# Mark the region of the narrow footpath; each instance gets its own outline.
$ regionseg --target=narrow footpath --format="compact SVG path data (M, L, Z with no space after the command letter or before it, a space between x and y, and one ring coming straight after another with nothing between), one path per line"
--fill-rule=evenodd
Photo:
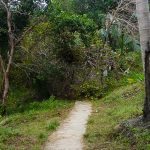
M88 118L91 113L92 109L92 107L90 103L86 102L77 101L74 107L68 116L68 117L60 126L57 131L52 134L49 138L44 148L44 150L83 150L83 136L85 132L86 128L86 123L87 125Z

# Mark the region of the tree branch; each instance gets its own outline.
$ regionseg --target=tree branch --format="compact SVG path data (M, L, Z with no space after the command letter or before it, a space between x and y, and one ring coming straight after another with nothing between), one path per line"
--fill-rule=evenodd
M2 69L3 75L5 72L4 62L1 55L0 56L0 64Z

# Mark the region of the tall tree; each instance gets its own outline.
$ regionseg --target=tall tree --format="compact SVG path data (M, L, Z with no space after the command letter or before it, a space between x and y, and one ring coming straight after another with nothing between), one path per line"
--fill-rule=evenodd
M0 0L1 4L5 10L7 15L7 22L8 32L9 46L8 57L8 61L6 66L5 68L4 62L1 55L0 56L1 67L3 72L3 87L2 100L2 104L4 108L4 112L5 111L6 103L5 103L6 101L9 88L9 75L11 66L14 53L15 45L15 38L13 30L12 21L12 16L8 2L9 1Z
M143 117L144 121L150 121L150 21L149 8L149 4L148 0L136 0L136 8L138 20L139 26L140 37L140 41L142 53L142 57L144 69L145 81L145 100L144 104Z
M2 55L2 51L0 51L0 68L3 74L3 78L2 93L2 104L3 110L2 115L5 115L6 110L6 106L7 98L9 90L9 80L10 72L12 65L13 61L14 53L16 47L26 34L32 30L34 26L38 23L39 19L31 26L24 31L24 33L19 36L18 35L15 28L14 23L13 10L16 9L14 3L20 1L0 0L0 8L4 10L6 12L4 13L6 16L6 27L7 31L8 45L5 51L7 52L7 59Z

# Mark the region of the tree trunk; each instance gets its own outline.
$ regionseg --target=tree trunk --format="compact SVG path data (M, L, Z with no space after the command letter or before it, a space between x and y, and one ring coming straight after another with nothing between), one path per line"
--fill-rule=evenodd
M148 0L136 0L136 7L138 20L139 26L140 37L140 41L142 53L143 66L144 70L145 82L145 99L143 113L143 120L146 121L150 121L150 22L149 9L149 5Z
M148 45L147 43L149 51L146 51L145 54L145 100L143 113L144 119L144 121L150 121L150 46L148 41Z
M7 97L9 89L9 78L7 73L5 73L4 78L3 90L2 101L3 106L7 105L6 104L5 105Z
M38 23L39 22L44 20L45 18L46 17L41 18L25 31L19 38L15 39L14 28L13 29L12 14L11 7L9 5L10 0L0 0L0 7L6 11L7 17L8 34L9 46L8 54L8 58L6 64L4 64L5 62L4 63L1 53L0 56L0 64L1 70L3 73L3 84L1 96L2 98L2 104L4 109L4 113L1 114L4 115L5 115L6 110L6 106L7 98L9 90L9 77L12 64L14 52L15 51L15 47L17 46L27 33L29 33Z
M9 88L9 76L12 62L14 53L15 46L15 42L14 33L12 27L12 16L11 11L8 5L8 1L6 0L5 2L2 0L0 0L0 1L3 5L6 11L7 15L7 20L8 32L9 46L10 48L8 52L8 62L6 68L6 70L4 65L3 62L2 58L0 55L1 61L1 65L3 69L4 80L3 85L2 101L2 105L3 109L2 115L6 115L6 105L7 99Z

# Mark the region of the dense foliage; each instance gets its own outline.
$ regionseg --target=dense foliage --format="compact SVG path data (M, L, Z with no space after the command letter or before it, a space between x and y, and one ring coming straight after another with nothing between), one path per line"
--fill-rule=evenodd
M112 10L115 10L118 5L118 0L101 1L99 0L94 1L90 0L87 1L83 0L61 1L57 0L53 1L23 1L18 4L12 4L13 8L12 10L13 16L12 16L15 28L14 29L16 37L24 36L19 44L15 49L15 53L10 78L11 85L8 104L15 100L11 96L13 92L19 89L25 89L30 92L24 92L27 97L16 101L16 105L13 105L13 109L17 106L22 107L24 103L28 103L33 99L37 99L41 100L44 98L48 98L53 95L60 98L75 99L81 97L88 97L92 98L97 97L103 97L103 95L115 87L129 83L133 83L138 80L142 80L144 78L140 74L141 69L139 47L139 43L135 35L134 37L126 31L119 21L112 23L108 30L106 27L111 18L110 14ZM0 48L1 54L7 61L7 52L9 47L8 40L6 18L6 14L3 8L0 11L0 18L5 18L0 20L0 36L4 38L0 38ZM2 73L1 75L1 86L2 84ZM28 33L25 32L30 29Z

